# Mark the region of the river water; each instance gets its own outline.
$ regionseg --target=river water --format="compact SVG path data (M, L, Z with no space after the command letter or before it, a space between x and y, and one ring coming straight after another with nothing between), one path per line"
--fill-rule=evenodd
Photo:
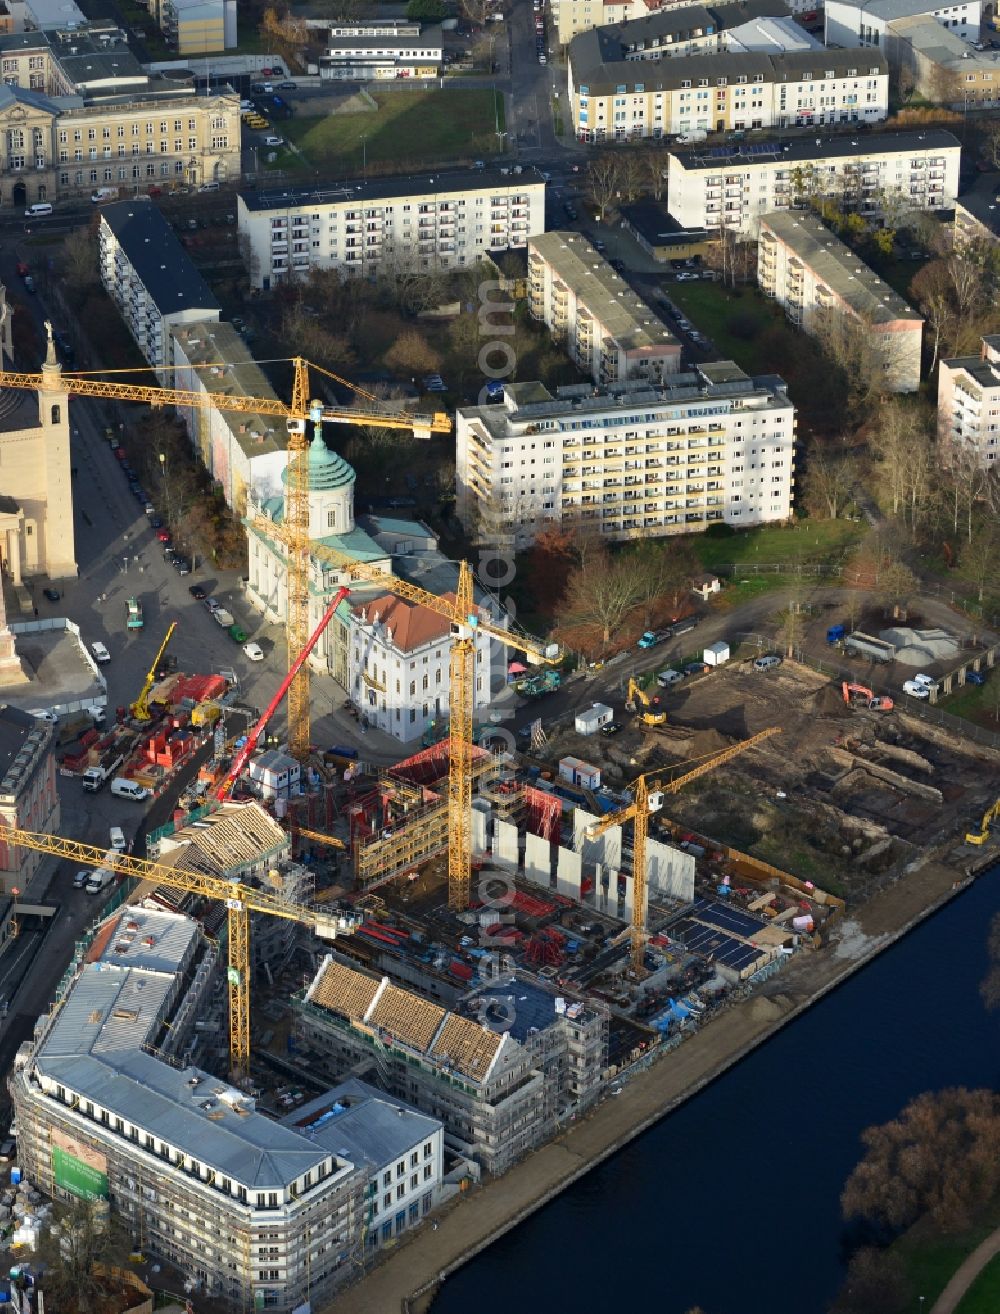
M709 1314L822 1314L839 1286L843 1271L844 1230L839 1209L839 1191L860 1154L859 1135L866 1126L890 1119L915 1094L951 1085L1000 1087L1000 1017L985 1013L977 987L985 971L987 923L1000 905L1000 866L704 1091L446 1281L431 1314L607 1314L620 1310L681 1314L697 1303Z

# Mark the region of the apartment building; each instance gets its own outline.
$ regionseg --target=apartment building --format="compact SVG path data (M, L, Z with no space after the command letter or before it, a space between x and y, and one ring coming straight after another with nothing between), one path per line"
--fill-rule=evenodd
M295 1030L319 1072L334 1073L351 1069L368 1081L443 1123L445 1144L498 1176L553 1134L565 1119L586 1110L597 1098L607 1058L607 1018L560 989L559 996L539 979L521 972L475 987L451 1012L409 990L327 957L295 1008Z
M4 826L40 832L58 831L60 817L60 805L56 786L54 732L50 723L12 707L0 703L0 821ZM0 842L0 894L9 895L15 890L23 891L40 865L44 855ZM10 664L5 662L5 681L10 671ZM9 638L4 618L2 632Z
M1000 454L1000 335L990 335L982 339L980 355L942 360L939 365L937 430L939 442L945 453L970 449L977 454L980 465L986 469L994 468Z
M887 392L915 392L920 385L923 319L810 211L796 211L762 216L759 226L758 281L763 292L780 303L791 321L811 335L830 327L830 317L845 316L857 323L881 368Z
M874 222L910 211L945 211L953 205L958 192L960 144L952 133L937 128L924 130L826 138L801 137L790 141L674 150L668 156L667 196L670 214L683 228L729 229L755 236L760 218L767 213L805 206L810 198L826 197Z
M276 1120L257 1110L253 1097L191 1065L185 1057L194 1024L216 972L216 953L197 921L181 914L131 905L105 922L78 956L74 973L58 1002L17 1053L9 1086L18 1120L18 1160L31 1183L53 1198L104 1198L143 1250L176 1266L194 1281L198 1293L237 1309L262 1308L288 1314L310 1301L325 1304L361 1258L369 1201L372 1162L389 1163L395 1155L366 1157L365 1103L353 1114L355 1162L342 1150L334 1118L316 1117L309 1126ZM422 1165L425 1144L431 1144L430 1165L438 1161L434 1130L424 1120L418 1136L395 1137L385 1150L417 1152ZM384 1134L386 1119L379 1109L368 1126L373 1143Z
M176 408L188 431L193 447L223 493L228 505L241 516L246 512L248 490L255 487L262 498L281 492L281 475L287 462L287 431L284 421L274 416L222 410L209 406ZM202 393L207 397L235 394L274 401L278 400L264 373L250 357L247 345L231 324L213 319L171 325L170 329L173 387Z
M323 79L359 81L433 78L439 75L443 61L443 28L439 25L422 26L414 24L390 33L372 33L338 28L336 36L332 30L327 47L318 60L320 75Z
M348 689L351 700L371 724L406 745L418 741L432 725L448 718L450 685L451 623L446 616L390 594L373 597L352 608L348 663ZM474 674L474 711L486 708L492 700L489 636L481 635L475 639ZM454 592L442 594L447 601L454 601Z
M100 270L103 286L118 308L144 358L166 384L172 384L173 348L172 329L187 323L219 320L220 305L190 260L165 217L149 197L107 204L101 211L98 237Z
M120 29L92 24L82 31L62 30L0 37L0 130L8 148L0 157L0 208L24 209L31 204L89 195L95 188L112 186L138 194L139 190L220 181L239 175L240 129L238 96L226 93L197 93L190 77L179 79L144 72L128 50Z
M889 71L885 56L878 52L797 50L769 53L753 51L698 52L686 58L663 58L651 66L647 59L608 57L608 45L601 30L575 37L569 54L569 94L575 132L580 140L591 142L669 136L693 131L712 132L840 123L871 124L887 117Z
M731 362L714 362L674 376L658 387L627 384L601 391L582 385L557 389L554 395L538 383L505 385L502 404L459 409L456 419L458 514L471 525L485 506L505 505L518 528L517 544L527 545L546 522L590 530L614 542L700 531L718 521L743 526L787 520L791 513L794 479L795 410L778 377L750 378Z
M970 244L986 243L992 246L1000 241L1000 210L996 199L1000 191L1000 172L977 172L955 202L954 239L957 248L968 248Z
M599 384L638 379L656 382L680 369L680 343L647 304L639 298L585 237L576 232L554 232L531 238L528 245L529 307L532 317L543 321L556 342L562 343L576 364Z
M434 175L378 178L315 190L241 193L238 199L239 231L249 244L250 283L263 290L315 268L332 268L365 277L398 264L412 270L434 270L474 266L485 256L508 249L525 247L530 236L545 229L545 181L534 166L443 171Z
M720 31L758 17L786 15L793 6L786 6L779 0L739 0L735 3L693 4L688 0L666 0L665 4L653 0L549 0L552 23L561 45L566 45L578 34L596 28L608 28L629 23L638 49L655 45L663 54L690 53L696 49L718 47Z
M364 1082L351 1078L285 1117L284 1124L308 1136L320 1135L352 1162L365 1167L369 1175L366 1189L364 1246L369 1255L392 1243L427 1217L439 1200L443 1173L443 1124L388 1096Z
M890 24L896 20L926 17L968 42L976 42L979 37L981 17L981 0L964 0L948 6L935 5L932 0L826 0L824 11L826 44L842 47L875 46L885 45Z
M160 0L156 3L157 19L167 41L181 56L203 55L233 48L238 44L237 27L237 0Z

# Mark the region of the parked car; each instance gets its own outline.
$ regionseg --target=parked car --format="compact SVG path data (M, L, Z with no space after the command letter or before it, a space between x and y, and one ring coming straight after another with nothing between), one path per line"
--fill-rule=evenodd
M293 81L284 81L279 84L279 90L297 90L297 84Z
M156 530L156 538L161 544L168 545L172 542L170 532L164 528Z
M662 688L669 688L683 681L684 677L683 673L675 669L668 669L659 673L656 678L658 685Z
M127 461L127 454L124 448L118 445L114 450L114 454L117 460L123 463Z
M247 658L254 662L264 661L264 653L260 646L255 642L248 642L243 645L243 651Z
M601 733L609 737L617 734L621 730L621 726L618 723L612 722L601 726Z
M982 686L986 684L987 680L987 675L984 671L968 670L965 675L966 683L978 686Z
M938 688L938 681L933 677L925 673L920 673L913 677L913 682L922 685L928 689L936 691Z
M111 847L116 851L120 853L126 852L127 848L127 841L123 829L117 825L110 828L110 839Z
M698 619L695 617L686 617L672 624L670 628L670 633L674 638L690 632L698 625Z
M179 574L183 576L191 573L191 564L189 560L184 557L179 555L175 555L172 560L172 564Z
M23 284L26 291L33 294L36 290L33 275L27 274L23 278Z
M283 138L278 136L270 135L264 138L264 144L269 147L276 148L281 147L285 144Z
M43 589L43 595L49 602L56 602L60 600L61 596L60 591L50 586Z
M754 659L752 668L756 671L766 671L774 669L782 664L782 658L775 654L767 654Z
M189 586L189 592L194 599L198 600L204 600L206 597L206 593L203 587L197 584Z
M96 662L100 664L104 664L111 661L111 656L105 645L102 642L96 641L91 644L91 650Z
M73 880L73 888L78 889L84 888L88 882L91 874L89 870L82 870L75 873Z
M222 605L214 597L207 597L205 601L206 606L211 613L215 612L222 609Z
M920 700L929 699L930 695L930 688L926 685L915 680L906 680L903 685L903 691L910 696Z
M641 649L650 649L660 642L660 638L657 632L649 631L645 631L638 641L637 646Z
M690 676L701 674L706 672L711 669L708 664L703 661L694 661L687 664L682 668L685 675Z

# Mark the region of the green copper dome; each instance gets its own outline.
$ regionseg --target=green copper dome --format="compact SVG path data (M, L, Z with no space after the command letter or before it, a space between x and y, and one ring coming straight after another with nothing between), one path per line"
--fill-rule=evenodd
M317 432L310 444L305 458L308 465L308 487L310 492L328 491L344 487L356 481L356 471L340 456L328 449L321 433ZM290 466L282 474L282 481L287 485Z

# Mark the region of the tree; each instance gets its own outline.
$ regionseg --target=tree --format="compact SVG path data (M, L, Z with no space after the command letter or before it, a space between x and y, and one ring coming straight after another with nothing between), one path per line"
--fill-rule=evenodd
M930 68L929 74L924 81L923 92L929 100L936 104L951 108L963 108L965 101L961 76L952 69L940 63L933 63Z
M1000 121L993 119L984 119L979 123L980 133L980 140L983 151L988 161L995 170L1000 169Z
M102 1267L123 1263L127 1254L127 1246L119 1230L110 1224L106 1201L75 1199L66 1205L55 1205L55 1215L43 1226L36 1250L38 1265L43 1272L42 1286L47 1298L46 1304L58 1309L74 1309L80 1314L100 1314L109 1307L108 1281L101 1271Z
M970 1091L960 1087L918 1096L892 1122L868 1128L861 1137L866 1152L846 1183L840 1200L845 1218L856 1217L897 1234L922 1218L943 1233L967 1229L1000 1188L1000 1096L989 1090Z
M406 9L406 17L411 20L418 20L432 22L442 20L446 15L446 7L443 0L409 0Z
M92 225L86 228L76 229L64 239L59 259L60 268L63 280L66 286L76 292L85 294L96 288L100 282L97 257L98 249L94 227Z
M599 212L599 217L603 221L608 210L613 204L618 192L620 163L616 152L606 151L591 159L587 167L586 183L588 195Z
M356 354L347 335L331 332L318 317L309 313L302 301L286 309L282 317L281 326L282 340L294 354L301 355L320 365L338 372L343 372L351 368L356 362Z
M308 30L304 19L294 17L287 10L270 7L264 10L259 28L260 36L266 47L281 55L288 64L298 64L300 54L308 45Z
M952 341L956 315L951 296L950 278L944 260L935 260L924 266L912 280L910 291L929 326L933 340L931 372L935 371L941 350L947 352Z
M564 594L567 577L574 564L574 537L572 532L557 524L550 524L542 527L535 536L534 542L528 554L528 572L535 609L545 616L553 615Z
M836 519L850 495L854 480L854 466L845 452L833 452L815 447L809 454L806 472L803 482L803 497L809 514L818 518Z
M913 571L902 561L888 561L883 567L880 573L876 592L879 600L896 615L919 589L919 580Z
M666 189L666 176L668 155L661 145L649 145L640 154L641 164L647 187L656 201L660 201Z
M647 541L623 555L637 576L640 594L639 601L644 611L642 624L648 629L662 622L676 620L689 594L692 578L699 565L693 549L688 542L676 541L666 544L661 541Z
M1000 530L994 517L990 516L983 523L976 534L967 540L961 552L961 566L963 574L976 586L978 602L983 603L987 583L1000 579Z
M399 375L414 377L439 372L441 368L442 360L440 353L436 351L421 333L414 329L409 329L400 336L385 355L384 362L388 369Z
M951 509L952 531L957 536L961 523L969 543L974 540L975 512L978 501L986 492L989 482L989 476L980 461L980 456L976 447L969 443L952 443L947 455L944 486Z
M606 652L614 635L618 640L631 622L635 622L636 614L644 599L644 586L629 560L622 554L612 556L605 550L589 553L587 567L577 567L569 575L564 596L556 612L556 627L568 646L583 652L587 657L595 657Z
M911 1289L905 1265L900 1255L894 1251L864 1246L851 1256L843 1286L833 1306L834 1314L898 1314L911 1306Z

